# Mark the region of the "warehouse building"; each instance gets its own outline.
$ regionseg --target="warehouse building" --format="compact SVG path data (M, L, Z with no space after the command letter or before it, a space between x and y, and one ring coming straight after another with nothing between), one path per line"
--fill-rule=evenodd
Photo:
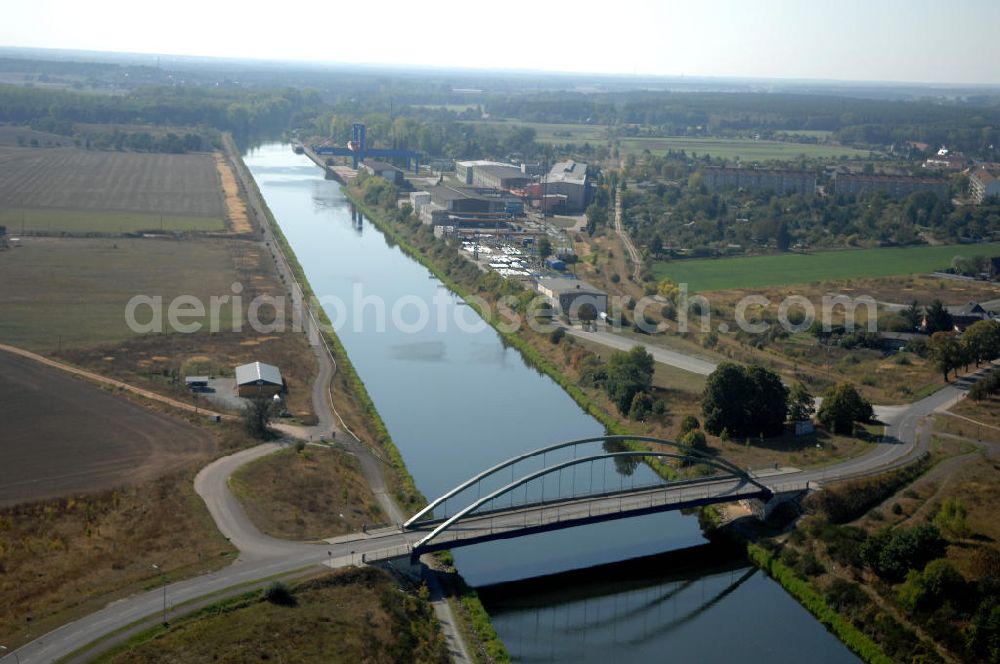
M521 188L532 182L534 178L525 174L518 166L499 164L491 164L474 167L472 181L473 186L506 191L517 188Z
M542 191L542 196L566 196L563 205L563 211L570 213L584 211L588 202L588 185L587 164L571 160L556 163L546 176Z
M423 206L431 203L431 196L430 192L422 191L416 191L409 194L409 202L415 213L419 214Z
M580 318L583 307L593 307L593 318L608 311L608 297L606 293L581 280L564 277L557 277L541 276L537 281L537 291L545 296L558 314L564 315L572 319Z
M456 175L460 181L467 185L472 185L474 180L474 176L476 168L481 168L485 166L506 166L509 164L487 160L468 160L466 161L455 161L455 168Z
M284 387L284 381L277 367L257 361L236 367L235 371L237 394L241 397L251 398L260 395L271 397L283 391Z

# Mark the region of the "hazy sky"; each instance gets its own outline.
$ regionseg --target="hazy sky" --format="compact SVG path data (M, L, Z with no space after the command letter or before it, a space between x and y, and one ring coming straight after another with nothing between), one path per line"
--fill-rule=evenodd
M336 0L269 1L161 0L152 3L135 0L5 0L0 31L0 45L279 59L587 72L1000 84L1000 0L663 0L615 0L562 2L557 0L452 0L343 2Z

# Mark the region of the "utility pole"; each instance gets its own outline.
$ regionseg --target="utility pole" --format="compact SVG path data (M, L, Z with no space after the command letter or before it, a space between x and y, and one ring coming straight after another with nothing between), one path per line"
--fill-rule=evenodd
M162 623L165 627L168 624L167 619L167 590L165 573L158 564L153 564L152 568L157 571L160 572L163 584L162 589L163 587Z

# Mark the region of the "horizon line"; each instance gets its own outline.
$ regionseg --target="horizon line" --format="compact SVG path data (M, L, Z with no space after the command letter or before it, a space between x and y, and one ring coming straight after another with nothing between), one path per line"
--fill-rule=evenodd
M21 46L0 44L0 52L19 51L111 56L158 59L163 58L230 63L285 65L305 65L315 68L344 68L402 70L416 72L442 72L446 73L499 75L508 74L532 74L540 76L583 77L588 76L619 80L673 81L736 82L748 83L819 84L845 87L853 85L891 87L912 87L966 89L988 89L1000 91L1000 81L993 83L953 82L904 80L815 78L801 77L747 76L716 74L662 74L629 72L605 72L519 68L463 67L446 65L373 62L357 62L275 57L271 58L196 54L106 50L40 46Z

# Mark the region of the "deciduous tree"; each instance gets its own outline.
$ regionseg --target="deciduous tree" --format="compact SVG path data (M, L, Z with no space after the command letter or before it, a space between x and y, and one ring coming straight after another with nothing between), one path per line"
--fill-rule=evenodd
M788 391L775 373L758 366L745 367L732 363L722 363L709 377L701 399L705 430L717 436L724 428L732 436L740 437L761 435L774 436L782 432L787 410Z
M818 413L819 419L826 428L835 433L849 435L854 432L854 422L864 422L872 420L874 415L871 403L864 399L850 383L841 383L834 387L825 397Z
M648 393L651 389L654 364L652 356L641 346L635 346L632 350L625 352L616 352L609 358L607 366L607 377L605 381L605 388L608 395L615 404L621 414L625 415L629 414L636 395L643 392Z

